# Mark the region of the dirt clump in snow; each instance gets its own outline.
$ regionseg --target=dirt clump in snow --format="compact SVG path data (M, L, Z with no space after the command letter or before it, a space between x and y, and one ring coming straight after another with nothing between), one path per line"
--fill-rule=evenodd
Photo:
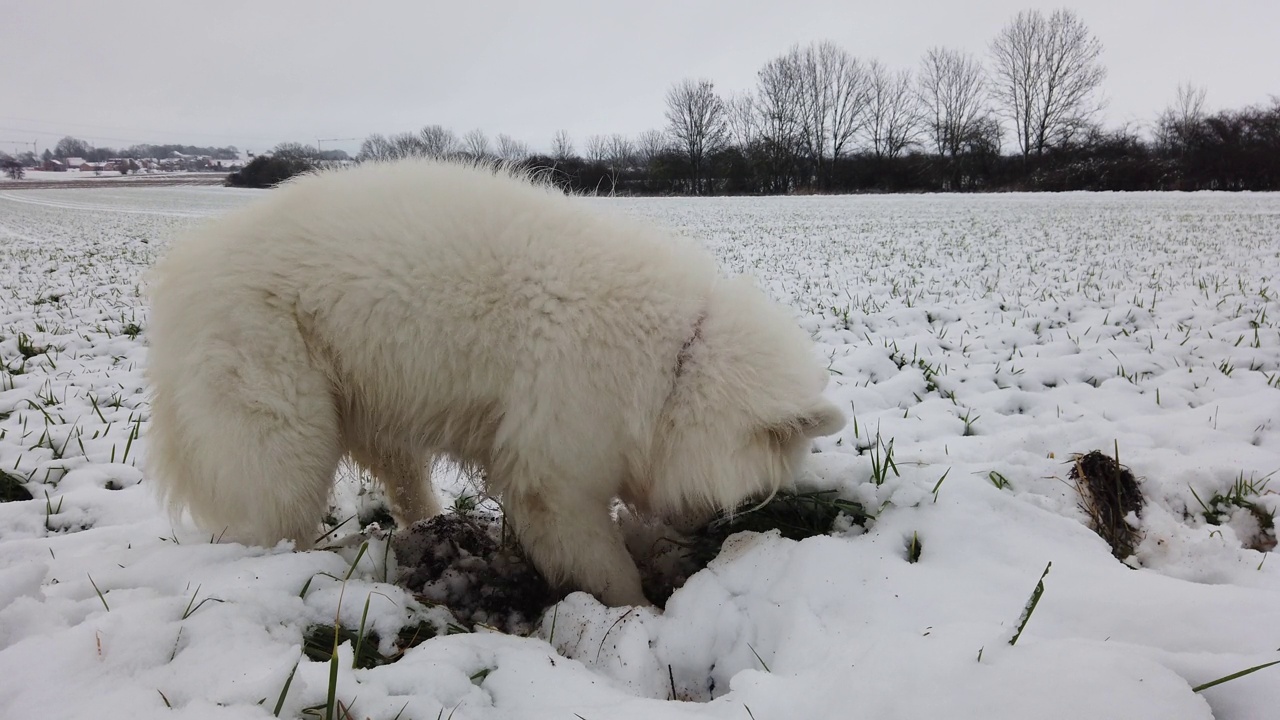
M1119 464L1116 459L1095 450L1083 455L1075 455L1069 477L1073 480L1082 499L1082 507L1089 515L1091 528L1107 542L1116 558L1122 560L1132 555L1140 539L1140 532L1136 522L1141 513L1143 498L1135 477L1129 469Z
M21 479L6 472L0 471L0 502L19 502L33 499L32 495L25 487Z
M501 518L450 512L416 523L393 537L392 542L400 569L399 583L429 603L447 607L462 625L482 624L508 633L525 634L545 609L561 598L522 554L510 533L504 539Z

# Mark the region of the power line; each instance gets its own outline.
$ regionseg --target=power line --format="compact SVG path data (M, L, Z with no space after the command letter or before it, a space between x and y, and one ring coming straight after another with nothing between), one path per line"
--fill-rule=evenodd
M71 133L43 131L28 128L0 127L0 130L11 132L30 133L43 136L60 138L67 136L75 136ZM142 144L146 142L135 138L126 138L110 137L94 134L84 139L89 139L113 142L135 144ZM79 135L87 135L84 133L79 133ZM151 143L154 144L163 144L161 143Z
M317 139L317 152L322 152L322 144L325 142L338 142L359 140L362 138L328 138L324 139Z
M24 140L0 140L0 144L11 144L15 146L31 144L32 154L37 155L37 141L34 140L29 142Z
M218 138L236 140L251 140L257 142L268 142L263 136L251 136L221 133L193 132L178 132L167 130L86 123L2 115L0 121L14 121L25 124L32 123L41 126L53 126L67 128L80 128L80 134L90 134L99 139L117 142L142 142L135 139L103 136L98 131L106 130L108 133L121 132L132 134L197 137L204 138ZM62 133L43 130L3 128L17 132L29 132L52 136L73 135L76 133Z

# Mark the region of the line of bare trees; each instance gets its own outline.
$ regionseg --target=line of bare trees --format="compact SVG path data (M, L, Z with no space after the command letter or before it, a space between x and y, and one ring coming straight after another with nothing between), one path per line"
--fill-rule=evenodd
M965 167L985 158L1000 157L1005 130L1013 136L1022 157L1041 156L1087 133L1099 108L1098 90L1107 73L1100 63L1101 44L1074 13L1065 9L1046 14L1034 9L1017 14L991 42L989 68L976 56L951 48L929 48L917 69L891 69L877 59L863 60L829 41L794 47L759 70L755 89L719 101L708 81L685 81L674 86L667 100L672 135L688 156L692 193L707 188L702 166L709 151L736 149L756 171L758 190L770 192L826 191L849 186L853 176L883 171L906 154L932 154L950 168L942 186L957 189L978 184L978 177ZM696 140L685 140L694 126L708 129ZM701 122L690 123L695 97ZM849 168L855 158L866 168Z
M475 129L460 137L451 129L436 124L424 126L419 132L405 132L387 136L376 134L367 137L362 143L356 159L365 160L392 160L410 157L428 157L443 158L464 156L479 159L498 159L510 161L522 161L531 154L527 145L506 134L498 134L492 143L488 137L481 129Z
M574 190L644 194L718 194L922 190L1231 188L1274 189L1280 186L1280 141L1274 128L1280 118L1280 105L1206 115L1204 89L1180 86L1176 102L1156 119L1146 140L1133 127L1105 130L1096 119L1105 104L1099 90L1107 75L1101 43L1073 11L1062 9L1050 12L1019 11L991 40L986 57L948 47L930 47L916 68L890 68L878 60L858 58L830 41L795 46L762 66L751 89L721 97L710 79L689 77L673 84L666 95L666 126L629 138L618 134L589 136L578 153L567 131L556 132L548 153L534 155L526 145L502 134L493 143L479 130L460 137L438 125L389 137L374 134L363 143L358 159L390 159L409 156L496 158L555 169Z

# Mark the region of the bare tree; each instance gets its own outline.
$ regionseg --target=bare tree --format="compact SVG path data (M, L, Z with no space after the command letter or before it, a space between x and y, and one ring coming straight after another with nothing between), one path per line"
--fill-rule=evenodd
M726 121L728 130L729 142L746 152L756 144L759 138L759 127L758 118L754 96L749 92L733 93L725 102Z
M603 167L606 171L610 185L609 194L612 195L617 185L621 172L630 167L635 156L634 146L621 134L613 134L608 136L594 135L588 138L587 147L587 156L591 162Z
M378 133L369 136L362 142L357 156L357 160L362 161L377 161L387 159L390 155L390 144L386 137Z
M858 61L834 43L824 41L801 49L797 47L788 54L788 61L795 66L791 71L798 80L798 116L801 142L812 164L818 183L829 187L833 162L845 153L864 122L867 98L867 79L864 69Z
M820 47L827 57L826 64L829 79L827 92L831 97L827 118L831 143L831 157L833 161L842 157L850 146L860 126L864 124L868 101L868 88L867 77L864 67L844 50L828 44Z
M913 91L911 74L909 70L893 72L877 60L872 60L867 67L868 86L867 137L875 157L880 158L897 156L907 147L916 141L920 133L921 120L917 98Z
M553 138L552 145L552 157L557 160L564 161L574 156L574 146L570 136L567 130L561 129L556 132Z
M801 72L796 51L769 61L757 74L757 88L752 101L768 187L775 192L788 192L792 187L803 144L801 120Z
M426 156L425 144L420 134L409 132L395 134L389 140L389 159L395 159L422 156Z
M271 150L271 154L276 157L294 159L313 160L319 158L319 153L315 146L307 145L296 142L284 142L278 144Z
M497 156L502 160L510 162L517 162L527 159L531 153L528 145L505 134L499 134L497 137Z
M1042 154L1046 149L1068 142L1090 123L1091 118L1102 106L1093 96L1107 74L1099 60L1103 46L1072 11L1060 8L1046 18L1039 10L1021 11L997 36L990 46L994 68L994 94L1005 116L1012 124L1023 157L1033 153Z
M1179 83L1174 103L1160 114L1156 124L1155 137L1157 144L1168 151L1181 153L1185 151L1205 116L1206 88L1193 86L1189 83Z
M438 125L430 125L423 128L419 133L422 141L422 152L425 156L433 158L448 158L459 153L461 146L453 131Z
M610 134L606 141L605 163L614 171L620 171L628 168L634 164L636 153L634 145L622 134Z
M922 63L917 82L917 87L925 129L939 155L957 156L968 139L980 131L983 120L988 116L986 79L981 63L974 56L952 49L935 47L928 50Z
M688 159L690 165L693 194L701 194L706 188L705 169L707 157L721 148L726 142L728 133L723 102L716 94L712 81L686 79L673 85L667 95L667 118L671 135Z
M463 151L469 156L475 159L484 159L492 156L490 142L486 134L481 129L477 128L472 130L465 135L462 140Z
M587 138L585 149L586 159L593 163L599 164L603 164L607 156L607 138L602 135L592 135Z
M655 129L651 129L641 132L637 137L635 145L638 160L646 167L650 166L657 158L670 149L670 143L668 137L660 131Z

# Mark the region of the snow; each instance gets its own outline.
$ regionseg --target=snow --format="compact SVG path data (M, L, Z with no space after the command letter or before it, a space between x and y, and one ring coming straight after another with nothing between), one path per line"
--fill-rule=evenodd
M24 181L36 181L45 182L98 180L116 182L127 181L131 179L142 179L162 177L187 177L192 176L201 177L209 175L210 171L164 170L165 171L140 169L123 176L117 171L82 171L78 167L60 171L53 171L25 169Z
M1265 555L1274 540L1247 509L1228 505L1219 525L1206 522L1205 504L1242 481L1254 483L1249 499L1273 513L1280 501L1265 485L1280 466L1280 195L1069 194L751 199L591 199L702 238L732 272L750 271L812 331L833 373L829 394L856 418L841 435L820 441L804 486L837 489L876 515L866 529L845 523L831 533L797 542L769 534L735 534L715 560L674 594L663 611L606 608L580 592L549 608L530 637L477 630L431 638L388 665L353 670L351 644L342 646L336 696L360 718L846 718L1259 718L1280 707L1277 666L1195 693L1199 684L1280 658L1280 564ZM0 717L269 718L294 667L281 717L325 703L330 666L302 656L302 633L314 622L359 627L364 611L387 653L399 628L444 616L395 584L397 565L382 536L360 537L351 522L334 536L338 549L303 553L222 543L169 522L146 482L145 270L176 230L245 203L262 192L210 187L0 191L0 442L0 469L25 480L34 500L0 504ZM1136 474L1144 497L1138 549L1125 565L1091 529L1068 474L1073 453L1114 452ZM353 515L374 491L347 473L335 495L335 517ZM1008 643L1045 567L1042 595L1015 646ZM891 439L896 470L873 483L873 458ZM445 478L443 495L467 491L461 479Z

